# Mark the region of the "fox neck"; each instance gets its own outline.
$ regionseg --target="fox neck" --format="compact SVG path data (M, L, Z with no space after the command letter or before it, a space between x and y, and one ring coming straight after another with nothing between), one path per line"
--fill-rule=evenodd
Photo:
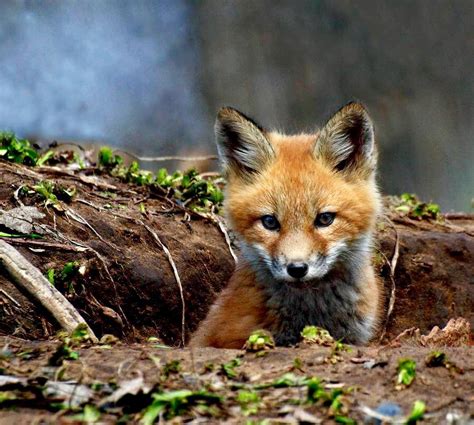
M268 325L278 345L289 345L294 344L300 340L300 333L305 325L314 325L327 329L335 339L343 339L347 342L358 344L365 344L371 338L373 323L373 317L362 317L359 312L357 306L361 296L361 288L364 283L364 270L370 267L372 235L368 233L353 242L349 250L333 265L331 269L323 278L301 283L292 283L276 281L266 266L258 262L252 261L244 254L244 262L253 269L256 281L265 295L266 305L270 316L276 319Z

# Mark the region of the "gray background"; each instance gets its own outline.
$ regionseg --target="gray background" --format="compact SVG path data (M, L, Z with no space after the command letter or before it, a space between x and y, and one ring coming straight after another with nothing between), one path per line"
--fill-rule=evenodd
M470 210L474 191L474 4L472 0L333 1L301 0L114 1L108 0L23 1L1 0L0 8L0 128L13 130L22 136L105 142L141 155L157 155L181 153L214 153L212 127L216 109L222 105L232 105L252 116L263 125L289 131L311 129L322 123L332 112L351 99L361 100L367 105L375 122L381 153L380 173L383 190L388 193L415 192L425 199L439 202L445 210Z

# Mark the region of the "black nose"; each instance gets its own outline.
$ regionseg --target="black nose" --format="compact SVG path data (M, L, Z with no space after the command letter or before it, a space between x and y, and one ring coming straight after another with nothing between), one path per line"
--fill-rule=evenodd
M298 278L298 279L303 277L307 274L308 270L308 265L305 263L289 263L287 267L287 271L290 276L294 278Z

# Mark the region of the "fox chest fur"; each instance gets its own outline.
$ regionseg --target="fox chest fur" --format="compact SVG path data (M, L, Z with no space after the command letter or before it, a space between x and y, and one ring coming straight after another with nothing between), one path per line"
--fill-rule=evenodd
M343 272L340 270L323 280L315 282L303 287L298 287L268 283L261 285L265 299L263 308L267 310L267 315L275 319L266 326L273 336L277 345L289 345L297 343L301 338L301 330L308 325L314 325L326 329L336 339L355 344L366 344L374 331L376 314L370 313L361 308L361 300L364 294L349 270Z
M231 108L221 109L216 124L217 145L228 181L225 205L229 224L240 240L241 252L238 266L227 288L220 295L190 342L195 346L241 347L252 331L261 328L271 331L278 345L296 344L305 325L315 325L327 329L333 337L355 344L366 344L375 334L381 318L381 287L371 265L371 248L375 222L380 206L380 198L375 182L376 151L372 124L363 105L352 103L341 109L317 133L292 136L266 131L246 116Z

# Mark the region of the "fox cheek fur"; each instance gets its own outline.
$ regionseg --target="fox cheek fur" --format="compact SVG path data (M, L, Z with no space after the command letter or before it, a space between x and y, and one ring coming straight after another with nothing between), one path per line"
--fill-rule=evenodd
M358 103L351 103L340 109L317 133L289 136L265 130L248 117L232 108L221 108L215 126L218 150L227 180L226 209L230 226L238 236L241 248L239 263L227 287L220 295L191 341L193 346L241 347L250 333L257 328L264 328L273 333L278 345L296 344L304 325L315 325L325 328L336 338L357 344L367 343L376 333L382 316L381 285L371 265L371 250L375 221L380 208L380 196L375 182L376 154L373 125L364 107Z

